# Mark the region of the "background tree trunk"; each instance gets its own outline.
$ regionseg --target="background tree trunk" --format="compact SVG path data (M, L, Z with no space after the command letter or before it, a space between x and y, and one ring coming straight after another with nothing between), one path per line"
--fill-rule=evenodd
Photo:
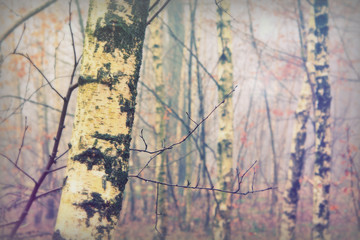
M315 81L314 56L315 58L315 43L316 39L314 34L315 26L313 10L311 10L309 21L307 41L306 46L302 46L304 54L305 66L306 74L304 78L296 111L295 112L295 123L291 148L287 179L285 186L285 188L282 209L281 223L280 230L281 239L295 239L295 230L297 214L297 207L299 198L300 184L300 180L305 161L305 144L307 132L306 126L309 116L313 98L312 91L312 87Z
M156 95L161 99L157 99L156 104L156 123L155 127L156 131L156 143L157 149L161 149L164 145L166 130L166 121L165 108L161 102L165 102L165 86L163 74L163 27L159 18L155 18L150 25L150 50L152 53L153 70L155 74L155 87ZM165 239L167 234L167 191L165 186L162 185L158 186L157 199L157 225L154 239ZM166 152L159 155L156 160L156 168L155 173L157 181L162 182L166 182Z
M312 239L330 239L329 228L329 220L330 218L329 203L330 183L331 141L330 117L331 95L329 76L328 53L328 17L328 0L315 0L314 4L315 26L315 35L317 39L315 46L315 59L314 64L316 73L315 74L315 79L316 83L315 90L315 103L316 131L315 146L316 150L315 154L313 196L313 222Z
M219 110L219 129L217 145L218 186L222 189L228 190L232 189L233 171L233 138L234 133L233 128L233 110L232 97L229 96ZM219 57L218 72L219 80L218 99L224 99L228 93L233 87L233 68L231 52L232 44L232 38L229 13L230 9L230 0L224 0L217 9L218 17L217 23L218 39L218 51ZM230 223L231 203L231 196L223 193L216 193L216 204L214 224L214 228L213 230L215 239L230 239L231 233Z

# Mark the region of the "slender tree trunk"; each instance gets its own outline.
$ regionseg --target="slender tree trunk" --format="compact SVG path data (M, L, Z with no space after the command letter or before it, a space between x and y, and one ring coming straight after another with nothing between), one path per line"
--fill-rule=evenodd
M315 142L316 148L314 169L313 202L313 222L312 239L330 239L329 226L330 213L329 208L330 179L331 145L330 113L331 99L331 94L329 78L328 51L328 10L328 0L315 0L314 4L315 26L315 35L317 39L315 47L315 59L314 64L316 73L315 78L316 83L315 94L316 139Z
M314 66L315 50L315 44L316 38L314 34L315 26L313 10L311 10L309 21L307 40L307 44L302 46L302 51L306 73L300 94L298 105L295 114L295 126L294 126L289 165L288 170L288 174L283 199L280 233L280 238L284 240L287 239L295 239L295 230L297 215L297 207L299 198L300 184L300 180L305 160L306 123L309 117L311 107L313 98L312 91L311 89L315 82L315 70ZM300 33L301 40L304 36ZM299 11L301 11L300 6L299 7Z
M359 180L360 180L358 171L355 164L354 163L354 159L351 148L350 147L350 128L348 125L346 128L346 148L347 156L350 166L350 187L352 202L354 210L354 214L357 220L357 228L360 233L360 200L359 196L360 192Z
M159 149L163 147L166 133L165 109L161 102L165 102L165 87L163 73L163 28L162 24L159 19L154 19L150 27L151 34L150 35L150 48L152 52L153 68L155 75L155 87L156 93L161 100L162 101L157 100L156 105L156 138L157 148ZM166 187L161 184L158 188L157 214L158 214L157 221L157 227L159 231L155 231L155 239L165 239L167 232L167 194ZM158 182L164 182L166 178L166 153L162 153L156 160L156 177Z
M168 46L167 55L171 57L170 61L165 61L164 65L166 69L166 74L169 78L169 82L171 85L171 89L177 89L171 92L169 99L170 100L169 104L175 112L180 113L179 109L181 108L180 99L180 91L182 80L182 76L181 76L184 64L183 63L183 46L178 43L174 38L170 36L168 42ZM167 7L168 24L170 28L180 41L184 42L184 1L171 1ZM170 129L175 129L176 140L182 138L181 125L181 121L174 121L170 120L169 123ZM181 155L180 151L176 151L174 148L174 159L178 159ZM173 181L178 183L178 174L174 174ZM172 165L174 165L173 169L178 169L179 165L177 161Z
M200 126L199 141L199 147L198 152L199 152L201 172L203 180L203 184L206 185L208 181L206 181L208 177L206 173L207 169L206 160L206 140L205 142L206 135L205 128L206 124L205 122ZM205 113L205 99L202 78L200 74L200 66L197 61L196 68L197 92L199 102L198 111L198 118L203 120ZM210 193L208 190L206 193L206 203L205 214L204 227L204 231L211 232L210 225L210 216L211 212L210 211L211 207L210 202ZM199 54L200 50L198 46L200 46L201 41L201 37L195 37L195 33L193 37L194 39L194 48L197 58L199 58ZM200 13L202 13L201 4L200 7ZM203 18L198 21L202 22ZM201 18L201 15L198 17Z
M172 59L164 62L166 75L169 79L170 89L177 89L171 92L168 97L169 99L169 105L175 112L179 113L181 112L182 104L182 74L185 64L183 64L183 46L178 43L171 35L168 41L167 54ZM184 42L184 37L185 33L184 28L184 1L171 1L167 7L168 26L180 41ZM167 139L171 139L171 134L176 135L175 139L181 139L182 135L182 126L180 121L176 121L172 118L169 119L167 129L174 129L174 134L167 130ZM182 216L182 208L179 207L178 202L177 195L179 189L171 188L169 190L173 199L178 219L178 223L181 230L184 230L184 222ZM174 164L168 166L168 181L179 183L180 178L178 172L180 166L179 161L174 161ZM173 159L181 159L182 154L186 154L186 151L181 151L182 146L180 149L174 149L171 154Z
M137 220L136 213L136 194L136 190L135 190L133 181L130 181L129 184L129 189L130 191L128 196L130 204L130 220L133 221ZM134 167L133 160L134 162L135 156L132 156L130 161L129 164L130 169ZM136 139L132 140L135 141L135 140Z
M276 154L275 145L275 141L273 131L272 121L271 120L270 109L267 97L267 92L265 88L264 90L264 97L267 115L268 125L270 133L270 136L271 146L273 158L272 157L273 163L273 183L272 183L274 187L277 187L278 183L278 166ZM278 200L276 191L271 191L271 202L270 215L274 218L277 211L275 210L277 201Z
M295 232L296 218L297 206L299 198L300 182L300 178L302 174L303 166L305 161L304 157L305 153L306 127L306 123L308 119L311 105L311 99L312 97L309 82L306 76L300 94L300 100L299 100L295 115L295 123L291 148L290 158L287 181L286 182L283 200L280 233L282 239L295 239Z
M192 115L192 108L193 100L192 96L193 90L193 80L192 76L193 72L193 58L191 54L189 58L188 69L188 75L187 96L186 94L187 100L187 106L185 107L186 111L191 118ZM192 191L188 189L184 191L185 198L184 217L184 225L187 230L190 230L192 217L191 215L192 199ZM190 34L189 38L190 42L190 48L192 52L194 49L195 40L194 36L195 32L195 19L197 7L197 0L193 0L195 1L190 1ZM188 153L185 159L186 165L186 179L187 183L185 184L190 184L191 182L194 166L193 156ZM191 141L186 141L186 153L190 152L192 145ZM191 120L187 117L187 124L190 128L191 124Z
M149 1L135 1L131 4L126 1L113 1L91 0L85 36L84 49L80 74L77 103L71 147L55 230L53 239L110 239L117 222L122 206L123 192L128 179L128 165L130 141L135 109L136 91L142 55L142 51Z
M219 131L217 147L218 157L217 155L218 167L218 183L221 188L228 190L232 188L233 170L232 172L233 160L233 109L232 98L229 96L219 110L220 114L219 119ZM224 0L217 9L218 17L217 23L218 39L218 50L220 58L218 67L219 83L220 87L218 93L219 99L224 99L227 93L232 89L233 75L233 67L231 53L232 41L229 11L230 11L230 0ZM215 212L214 228L213 230L215 239L230 239L231 235L230 221L231 213L231 196L223 193L216 193L217 204Z

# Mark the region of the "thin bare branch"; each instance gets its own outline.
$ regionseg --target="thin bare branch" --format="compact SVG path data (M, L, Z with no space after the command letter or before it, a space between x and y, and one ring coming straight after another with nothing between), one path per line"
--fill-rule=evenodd
M36 200L40 198L44 197L50 194L61 190L62 188L63 187L59 187L54 189L53 189L47 192L41 194L35 197L35 201Z
M149 12L160 2L160 0L156 0L156 1L151 7L150 5Z
M56 161L66 154L70 149L71 148L68 149L60 155L53 160Z
M55 169L49 170L48 169L47 173L50 173L61 170L62 169L66 168L66 165Z
M4 34L0 36L0 45L17 27L30 18L43 10L49 6L57 1L58 0L52 0L47 2L35 9L31 11L26 15L13 24Z
M140 137L143 141L145 145L144 151L145 150L146 152L147 148L147 144L143 136L143 129L141 129L140 136Z
M77 60L75 44L74 37L72 29L72 11L71 13L72 0L70 0L69 3L69 28L72 41L72 45L74 57L74 66L78 65L77 64Z
M55 111L61 113L61 110L55 108L51 106L44 103L37 102L29 99L30 98L24 98L19 96L11 95L3 95L5 96L0 96L0 100L2 98L13 98L22 100L24 103L27 102L37 105L39 105ZM68 116L74 117L74 115L73 114L69 114L67 113Z
M63 99L64 99L62 95L53 87L51 83L48 79L44 74L37 66L32 60L29 56L29 55L21 53L14 52L15 55L19 55L25 57L31 64L42 76L46 81L53 91L59 96Z
M218 82L202 63L198 58L196 54L180 40L172 30L168 24L167 24L160 18L163 23L168 29L171 37L175 40L189 52L192 57L197 61L197 63L213 81L216 85L218 89L224 90L219 84Z
M27 216L30 209L35 200L38 198L37 194L42 184L48 175L50 170L54 163L56 163L56 158L60 141L64 127L65 120L69 102L71 95L73 91L78 86L78 82L69 87L65 98L63 98L64 101L62 111L59 122L56 137L53 139L55 140L51 155L50 155L46 166L39 179L36 183L24 208L19 218L11 232L10 237L12 239L14 238L19 228L24 221ZM78 66L74 66L75 69Z
M150 19L147 23L148 26L158 15L166 6L171 0L167 0L164 4ZM155 5L151 6L151 9L153 6Z
M0 228L6 227L12 225L16 224L18 221L14 221L12 222L0 225Z
M13 52L14 54L16 52L21 42L21 41L26 29L26 24L24 23L23 31L22 32L18 42Z
M28 129L27 121L27 117L25 117L25 126L23 135L21 144L19 148L18 155L16 159L15 164L16 165L18 164L18 160L19 160L22 149L24 145L24 141L27 129Z
M234 92L237 87L236 85L224 98L220 103L216 105L210 113L198 123L194 122L197 125L192 129L190 130L188 134L179 141L161 149L160 149L153 151L147 151L139 149L129 149L133 151L144 152L151 154L155 154L161 152L171 149L176 146L179 145L188 139L197 129L200 125L204 122L216 111L218 107L223 104L228 97Z
M232 18L232 20L237 21L235 22L240 22L235 18L227 11L220 6L220 3L224 0L215 0L215 2L216 6Z
M220 192L230 194L241 195L245 195L266 191L276 189L276 187L270 187L262 189L256 190L253 189L253 185L251 191L244 192L240 192L240 188L233 190L235 191L223 189L215 188L213 184L208 187L191 186L191 183L189 182L185 185L173 184L154 180L145 178L138 175L129 175L129 177L139 179L143 181L153 183L158 185L156 186L162 185L170 187L174 187L188 189L199 190L203 190L215 192ZM249 171L249 170L255 166L256 160L245 172L241 177L235 176L238 179L240 179L239 183L241 183L241 181Z
M196 125L198 125L190 116L188 112L186 112L186 114L191 121Z
M25 175L30 179L36 184L37 184L36 180L32 177L26 172L22 169L13 161L8 157L5 155L1 153L0 154L0 155L7 159L9 162L13 164L16 168L17 169Z

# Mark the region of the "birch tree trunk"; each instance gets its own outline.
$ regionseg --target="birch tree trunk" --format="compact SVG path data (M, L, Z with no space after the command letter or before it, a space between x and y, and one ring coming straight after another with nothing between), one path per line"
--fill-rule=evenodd
M136 90L142 55L142 48L149 2L148 0L135 1L131 4L127 1L91 0L84 42L84 50L81 67L76 111L70 152L53 239L110 239L112 233L117 221L122 205L123 192L128 179L128 167L129 149L135 108Z
M188 77L187 94L183 97L187 99L187 106L185 107L189 116L192 116L193 112L192 113L194 97L193 94L195 93L194 89L193 68L193 58L191 54L189 55L188 70ZM188 189L184 191L185 204L184 209L184 226L187 231L191 231L192 211L192 198L193 192ZM194 0L189 2L190 12L190 32L189 36L190 44L190 50L193 51L195 50L195 26L196 20L195 22L196 13L198 5L198 0ZM186 141L186 150L187 156L185 157L186 169L185 167L186 173L186 184L191 184L192 177L194 168L194 158L192 154L187 154L192 150L192 145L191 141ZM186 116L187 120L187 124L190 128L192 122L190 118Z
M221 106L219 110L220 114L219 119L219 131L217 147L218 157L217 155L218 167L218 183L220 188L229 190L232 186L231 183L233 175L232 169L233 159L233 109L232 98L229 96ZM233 73L233 67L231 53L232 38L231 34L230 17L228 13L230 12L230 0L223 0L217 10L218 16L217 24L218 38L218 51L220 57L218 67L219 83L220 87L218 93L219 99L224 99L227 93L232 89ZM213 231L214 235L214 239L230 239L231 230L230 227L230 211L231 206L230 195L222 193L216 193L217 204L215 214L214 227Z
M156 139L157 148L159 149L163 147L163 142L165 139L165 135L166 131L165 128L166 124L165 119L165 109L161 102L165 102L165 87L163 75L163 31L162 24L158 18L153 20L150 26L151 33L150 38L150 48L152 52L153 68L155 75L155 87L156 93L161 100L156 101ZM154 239L165 239L167 232L167 215L166 211L167 207L166 200L167 202L167 194L165 186L161 185L158 186L157 207L157 227L158 231L156 231ZM166 168L165 164L166 158L166 153L162 153L156 160L156 175L157 181L161 182L165 182L166 174Z
M182 113L184 96L183 92L184 90L183 86L186 81L183 81L184 77L185 64L183 64L184 60L183 46L176 41L172 35L168 34L169 38L166 53L171 57L171 61L165 61L164 64L165 75L169 80L170 87L175 90L168 94L169 105L176 113ZM185 5L183 1L171 1L167 7L168 26L177 38L182 42L184 42L185 33L184 26L184 7ZM185 228L181 210L183 209L179 207L179 198L176 197L180 191L184 191L177 188L169 188L169 196L171 193L175 207L177 216L179 219L178 223L181 230ZM167 122L166 129L174 129L175 139L181 139L183 132L181 122L174 118L172 118L170 113L170 118ZM180 180L179 173L181 165L179 161L174 161L172 165L166 165L173 170L167 171L173 173L170 180L179 184ZM172 159L181 159L186 153L186 151L181 151L186 148L186 144L182 144L181 148L175 149L171 152ZM166 139L171 139L171 132L167 131Z
M315 70L314 66L315 50L315 46L316 38L314 34L315 26L313 11L311 10L309 21L309 31L308 33L306 47L302 48L307 50L306 55L306 75L304 78L297 108L295 112L295 126L294 126L289 165L288 170L288 175L284 193L282 211L280 231L280 237L282 240L289 239L295 239L295 230L297 214L297 206L299 198L300 185L300 181L305 160L304 158L305 154L306 129L306 125L309 115L313 97L311 89L315 82Z
M313 220L312 239L330 239L329 226L330 211L329 210L330 177L331 147L330 111L331 101L331 94L329 78L328 51L328 10L328 0L315 0L314 4L315 24L315 35L317 39L315 47L315 59L314 64L316 73L315 76L316 85L315 94L315 112L316 122L315 126L316 130L316 138L315 142L316 148L314 169L313 202Z
M165 69L165 73L168 78L169 76L169 82L174 90L175 89L177 90L172 92L169 96L170 100L169 104L175 112L181 113L180 109L182 108L181 102L181 98L182 78L183 65L183 46L178 43L173 37L169 36L167 54L171 57L171 61L164 61ZM169 28L173 31L177 38L182 42L184 42L184 37L185 33L184 26L184 1L171 1L167 7L167 15ZM182 126L180 121L176 121L170 120L169 125L171 129L175 129L176 137L175 139L180 139L182 136L181 126ZM178 174L179 164L177 161L173 164L173 168L176 174L174 174L173 178L173 182L178 182ZM172 151L174 159L178 159L181 157L181 153L180 149L176 151L175 149Z

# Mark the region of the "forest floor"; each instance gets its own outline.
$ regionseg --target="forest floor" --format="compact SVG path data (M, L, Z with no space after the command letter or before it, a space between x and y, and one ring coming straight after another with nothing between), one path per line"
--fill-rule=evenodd
M233 199L232 221L231 220L232 234L232 239L253 240L274 240L278 239L278 233L279 219L278 215L271 215L270 211L270 206L271 192L264 192L256 195L250 195L242 197L237 197ZM130 206L128 197L124 202L123 209L113 240L152 240L156 231L155 228L155 209L154 198L149 195L143 195L136 198L134 215L137 220L130 220ZM341 239L352 240L360 239L360 230L357 226L357 222L351 199L343 187L335 187L331 190L334 192L330 207L330 232L333 240ZM168 209L168 231L166 240L206 240L211 239L210 230L204 230L204 222L206 210L206 200L205 195L199 195L193 197L191 216L191 229L188 231L181 231L179 227L179 217L170 198ZM19 231L18 239L45 240L50 240L55 223L55 214L48 218L49 212L42 207L46 206L46 201L40 201L41 205L37 204L32 208L26 221ZM311 189L309 186L301 189L302 193L298 207L298 215L296 231L296 235L299 239L304 240L311 239L312 213L312 198ZM144 214L144 196L147 200L147 210ZM179 201L179 210L184 209L183 202ZM1 229L0 236L9 230ZM18 213L18 209L13 209L14 216ZM57 200L55 208L56 209L58 202ZM273 212L279 212L278 209Z
M263 240L274 240L278 239L279 216L270 213L270 193L262 193L255 196L249 196L238 198L233 201L232 222L232 239ZM354 240L360 239L360 229L357 228L357 221L351 203L347 197L342 197L340 191L333 200L333 204L330 207L331 215L330 232L333 240L341 239ZM172 240L188 240L193 239L206 240L211 238L208 231L204 231L205 205L204 199L201 198L193 201L191 231L181 231L179 227L179 218L173 208L168 213L169 219L167 239ZM115 239L140 240L152 240L156 231L155 228L155 213L150 209L145 217L140 208L135 213L137 220L131 222L129 211L124 212L116 232ZM312 208L311 187L301 189L304 195L302 195L298 208L298 217L296 231L296 236L300 239L304 240L311 239L312 213Z

